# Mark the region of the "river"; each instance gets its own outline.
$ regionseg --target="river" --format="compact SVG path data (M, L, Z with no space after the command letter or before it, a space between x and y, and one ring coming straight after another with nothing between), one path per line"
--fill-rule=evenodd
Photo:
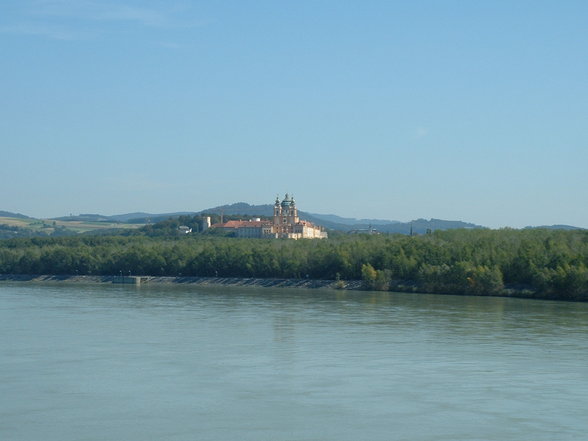
M0 439L14 441L60 441L307 440L360 441L587 440L588 429L588 304L518 299L320 290L184 286L139 286L0 282Z

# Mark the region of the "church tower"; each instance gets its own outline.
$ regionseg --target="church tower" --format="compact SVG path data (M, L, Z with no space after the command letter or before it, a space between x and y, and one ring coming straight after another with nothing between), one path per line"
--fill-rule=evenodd
M274 206L274 213L273 218L275 227L279 227L281 224L282 209L281 206L280 201L278 196L276 196L276 198Z
M304 239L302 238L318 239L327 238L327 233L321 227L313 225L310 221L301 221L299 217L295 199L286 192L283 200L280 201L279 196L276 197L273 209L273 224L270 228L265 237L285 238L294 239Z
M277 196L274 206L274 226L277 234L282 237L286 236L289 234L294 233L294 227L299 221L298 213L295 201L293 197L290 197L287 192L284 198L281 202Z
M286 217L286 225L292 226L299 222L298 214L297 209L294 198L286 194L284 199L282 202L283 217Z

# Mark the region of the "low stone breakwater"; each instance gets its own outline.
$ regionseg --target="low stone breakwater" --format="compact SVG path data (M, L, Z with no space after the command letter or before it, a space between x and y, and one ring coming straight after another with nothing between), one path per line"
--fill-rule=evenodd
M346 281L303 279L278 279L223 277L186 277L180 276L176 277L150 276L122 276L118 275L104 276L76 275L0 275L0 281L43 282L65 282L88 283L116 283L141 285L142 284L178 284L212 286L239 286L305 288L310 289L325 288L348 289L358 290L362 288L362 281Z

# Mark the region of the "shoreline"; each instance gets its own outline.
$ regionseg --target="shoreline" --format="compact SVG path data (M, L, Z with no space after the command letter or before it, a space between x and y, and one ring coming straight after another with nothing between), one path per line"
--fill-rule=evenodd
M389 290L370 290L366 288L362 280L336 280L302 279L225 277L150 276L131 276L109 275L100 276L84 275L46 275L0 274L0 282L60 283L117 284L133 285L137 286L146 285L169 285L220 286L245 287L275 288L329 289L374 292L392 292L416 294L452 295L482 297L500 297L545 300L574 301L583 302L588 301L588 296L581 296L581 298L571 298L559 297L552 294L542 293L526 288L514 287L504 288L501 292L492 295L476 294L462 294L446 292L428 292L419 288L417 283L396 283L391 285Z
M309 279L284 279L262 278L218 277L148 276L121 276L117 275L103 276L79 275L24 275L0 274L0 281L31 282L41 283L46 282L87 283L103 283L137 285L166 285L179 284L203 286L238 286L261 287L276 287L318 289L320 288L352 290L363 290L363 281L344 281Z

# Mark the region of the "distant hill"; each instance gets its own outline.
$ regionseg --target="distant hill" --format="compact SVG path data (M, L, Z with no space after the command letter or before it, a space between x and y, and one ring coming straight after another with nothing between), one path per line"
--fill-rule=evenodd
M139 213L133 213L117 215L110 216L111 220L116 222L131 223L153 223L158 221L181 216L186 215L193 215L197 213L191 212L178 212L157 214L147 213L137 212Z
M332 230L347 232L355 230L359 231L372 229L385 233L391 233L410 234L412 225L412 232L416 234L424 234L428 230L442 230L460 228L484 228L478 225L459 221L451 221L436 219L419 219L409 222L402 222L394 220L374 219L360 219L343 217L332 214L321 214L299 211L299 215L303 219ZM65 226L75 222L88 222L134 224L154 223L171 218L175 218L184 215L219 214L248 217L258 216L269 217L273 215L273 204L253 205L243 202L217 206L196 212L155 213L137 212L109 216L98 214L82 214L74 216L57 217L49 220L64 223ZM33 219L23 215L0 211L0 216L27 219ZM566 227L571 229L575 227Z
M30 219L30 217L19 213L14 213L6 211L1 211L0 209L0 217L4 217L22 219Z
M110 216L106 216L97 214L81 214L74 216L70 216L56 217L49 220L64 221L70 221L91 222L111 222Z
M331 229L340 230L346 230L355 228L361 225L369 226L370 225L388 225L398 223L398 221L375 219L362 219L346 218L331 214L319 214L299 211L300 217L304 219ZM217 214L236 215L259 216L273 216L273 210L274 206L270 204L258 205L253 205L243 202L240 202L231 204L219 206L201 211L195 214Z
M332 222L340 224L349 225L370 225L374 226L379 225L388 225L393 224L400 223L400 221L393 220L371 219L366 219L346 218L331 214L326 214L306 213L318 219L323 220L327 222Z
M481 229L486 227L470 223L459 221L455 221L436 219L433 218L429 220L423 219L421 218L410 222L400 223L382 226L378 226L376 229L382 232L391 233L410 234L412 228L413 234L424 234L428 231L459 229Z
M273 204L256 205L252 205L242 202L219 206L203 210L195 214L214 214L235 215L272 217L274 208ZM349 219L344 218L334 215L321 215L308 213L303 211L299 211L299 216L303 219L332 230L347 231L356 228L356 224L349 224Z
M331 214L318 214L299 211L299 214L302 219L307 220L331 230L342 231L367 230L371 228L382 233L391 233L410 234L411 230L415 234L425 234L428 229L432 231L465 228L486 228L480 225L459 221L454 221L435 219L419 219L409 222L401 222L392 220L370 219L362 219L346 218ZM273 216L273 205L268 204L262 205L252 205L242 202L233 204L224 205L200 211L196 214L205 214L207 213L216 214L254 216Z
M560 230L583 230L584 228L566 225L553 225L549 226L528 226L523 229L541 229Z
M149 221L154 222L167 219L171 217L177 217L183 215L193 215L193 212L181 212L158 214L153 214L141 212L134 212L136 213L131 213L109 216L97 214L83 214L72 216L68 216L53 218L51 220L65 221L98 222L142 223L146 223Z
M136 212L109 216L98 214L84 214L54 218L46 221L29 217L22 214L5 211L0 211L0 217L9 218L4 221L3 233L0 237L6 237L27 235L42 235L63 234L67 232L91 234L106 234L111 231L115 232L114 228L137 228L142 224L153 223L185 215L189 216L207 214L222 214L231 216L256 217L272 217L274 204L253 205L243 202L223 205L195 212L154 213ZM418 219L408 222L401 222L396 220L347 218L331 214L321 214L298 211L301 219L307 220L328 229L343 232L355 231L359 232L372 230L383 233L413 234L424 234L428 231L440 230L486 228L469 222L435 219ZM583 229L578 227L566 225L553 225L549 226L530 226L525 229L535 228L568 230ZM56 231L55 226L59 227Z
M215 214L236 215L259 216L273 216L273 205L268 204L260 205L252 205L242 202L241 202L219 206L199 211L195 214Z
M80 234L116 234L138 228L142 225L135 225L110 221L108 216L104 216L96 214L88 214L51 219L38 219L4 211L0 211L3 216L0 216L0 239L4 239L28 237L43 237L74 236Z

